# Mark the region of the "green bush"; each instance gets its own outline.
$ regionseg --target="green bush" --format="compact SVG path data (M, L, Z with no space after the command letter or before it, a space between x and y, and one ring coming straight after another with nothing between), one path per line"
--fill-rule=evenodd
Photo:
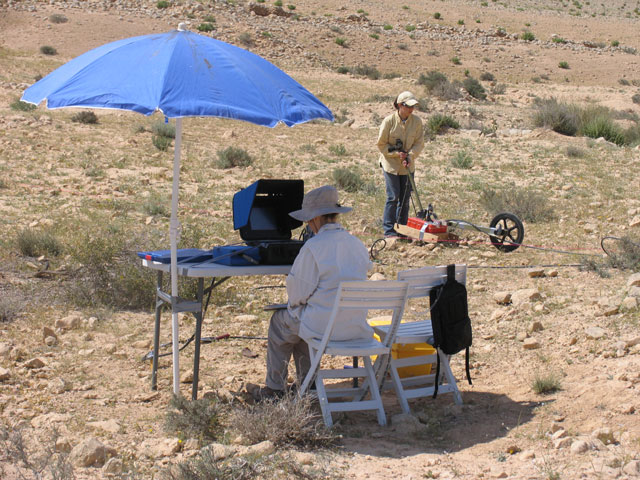
M491 216L501 212L510 212L518 216L521 220L533 223L537 223L554 219L556 215L547 198L540 193L531 189L505 186L497 190L486 188L481 189L480 202Z
M58 239L49 232L36 230L30 228L26 228L19 232L16 240L18 249L23 256L36 257L43 255L58 256L62 251L62 246Z
M624 132L610 117L605 114L600 115L596 114L596 115L585 120L581 129L581 133L585 136L596 139L602 137L608 141L621 146L626 144Z
M238 39L239 43L243 45L248 47L253 46L254 42L250 33L248 32L242 32L238 37Z
M357 75L364 76L372 80L377 80L381 78L381 75L377 68L369 65L359 65L349 70L353 73Z
M431 92L443 84L448 82L446 75L438 71L433 70L428 72L425 74L421 74L417 80L418 84L423 85Z
M425 86L427 90L433 95L445 100L454 100L460 98L460 84L457 82L450 82L445 75L437 71L430 71L426 74L421 74L418 79L418 83Z
M636 124L631 126L624 132L625 140L625 144L633 146L640 144L640 123L636 123Z
M57 50L53 47L51 46L45 45L40 47L40 51L42 54L49 55L55 55L57 54Z
M488 72L484 72L480 75L480 79L483 81L495 81L495 77L492 73Z
M167 151L171 145L172 141L171 137L167 137L162 135L152 135L152 143L158 150L163 151Z
M559 102L553 96L552 98L541 100L536 100L535 110L533 121L535 126L549 128L558 133L565 135L573 136L578 132L580 125L580 110L575 106Z
M198 31L203 32L210 32L215 30L216 28L214 24L209 22L204 22L197 26Z
M223 431L219 418L221 410L218 401L206 398L194 400L190 400L180 395L173 395L169 405L165 420L165 430L170 433L174 434L180 438L194 438L199 440L201 444L207 443L218 438L222 435Z
M450 162L454 168L465 169L470 169L473 165L473 161L471 156L468 152L464 151L459 151L451 158Z
M537 394L550 394L555 392L561 389L561 383L559 378L554 374L548 373L546 374L536 374L532 382L532 390Z
M173 139L176 134L175 125L171 123L162 121L156 121L151 126L151 130L153 134L166 137Z
M560 61L558 65L560 69L568 69L570 68L568 62L564 61Z
M387 24L386 23L383 27L383 30L389 31L387 30L391 30L394 28L391 25Z
M535 35L530 31L526 31L521 34L521 39L527 41L534 41L535 39Z
M455 129L459 129L461 124L449 115L437 113L430 117L427 123L427 130L433 134L437 134L444 133L448 128Z
M441 19L442 18L441 13L437 12L436 12L433 14L433 18L437 20Z
M278 7L282 7L283 4L281 0L276 0L274 3L274 5Z
M92 111L82 111L75 114L71 117L72 122L80 123L85 124L98 124L98 118L96 114Z
M160 9L165 9L169 7L170 6L170 2L165 0L160 0L156 3L156 7Z
M416 30L416 26L414 25L409 24L405 26L405 30L408 32L412 32Z
M553 37L552 40L553 43L564 44L568 43L567 42L566 40L561 37Z
M455 56L451 58L451 62L455 65L461 65L462 62L461 61L459 57Z
M36 110L37 106L31 103L25 102L19 99L16 100L10 104L10 108L13 110L18 111L31 111Z
M237 167L245 167L250 165L253 163L253 159L245 149L231 146L223 150L217 150L217 160L214 165L218 168L225 169Z
M348 192L356 192L365 189L365 183L360 174L355 172L351 169L345 168L335 168L332 173L333 180L337 187Z
M632 101L635 105L636 104L640 105L640 93L637 93L632 96Z
M462 83L465 90L473 97L477 99L484 100L487 98L486 92L484 88L476 78L470 77L466 77Z
M336 37L335 39L335 43L340 46L345 47L347 47L347 41L345 38L341 37Z
M49 18L49 22L56 24L66 23L69 19L67 17L61 14L52 14Z
M336 145L330 145L329 150L333 155L338 156L343 156L347 155L347 151L344 145L343 144L340 144Z

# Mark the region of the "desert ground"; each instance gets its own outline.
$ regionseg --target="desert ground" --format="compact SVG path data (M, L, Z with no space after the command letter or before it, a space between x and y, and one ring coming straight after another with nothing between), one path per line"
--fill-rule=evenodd
M326 1L292 0L281 5L230 0L152 2L148 0L74 1L0 0L0 461L1 478L180 478L175 467L215 451L222 478L583 479L640 478L640 277L637 269L614 266L601 247L601 242L617 252L620 237L640 242L640 151L637 134L617 143L580 134L564 135L535 121L541 102L552 98L585 111L606 111L620 131L637 132L640 116L640 1L581 2L577 0ZM403 269L453 263L468 264L469 307L474 335L471 357L472 386L465 381L463 354L451 358L464 403L456 406L450 394L411 402L412 416L404 417L391 389L383 395L389 425L378 426L373 412L336 416L332 445L326 447L255 438L226 415L215 441L167 428L172 398L171 356L161 357L157 391L152 391L149 360L141 360L152 348L155 273L143 268L135 252L167 248L173 148L157 149L154 128L164 117L96 109L97 123L78 122L78 109L26 109L17 100L39 78L85 51L121 38L171 30L185 20L194 32L205 22L214 26L207 34L262 55L300 82L332 110L337 119L271 129L225 119L185 118L183 132L180 198L181 247L209 248L241 241L232 223L232 194L261 178L303 178L306 190L328 183L338 185L342 202L355 208L342 222L370 248L382 236L381 219L385 196L375 143L379 126L399 91L410 90L421 100L417 114L426 126L438 115L455 119L458 127L428 134L424 152L417 160L416 183L423 203L431 203L441 218L490 224L489 200L503 194L525 211L523 246L507 254L491 246L487 235L463 231L456 243L390 242L375 255L372 278L393 279ZM204 320L203 337L240 336L202 345L199 398L212 398L238 416L254 407L247 390L264 383L268 303L285 301L284 277L233 278L214 291ZM252 158L249 165L221 169L220 152L229 147L241 148ZM424 74L439 71L451 81L456 95L439 95L425 85ZM181 394L190 399L193 343L181 352ZM479 79L487 98L476 98L460 85L467 78ZM196 321L189 315L181 316L181 341L188 340ZM421 317L426 306L413 302L405 312L409 319ZM170 314L162 318L161 343L170 342ZM357 180L355 189L339 183L349 173ZM183 282L185 295L193 292L193 284Z

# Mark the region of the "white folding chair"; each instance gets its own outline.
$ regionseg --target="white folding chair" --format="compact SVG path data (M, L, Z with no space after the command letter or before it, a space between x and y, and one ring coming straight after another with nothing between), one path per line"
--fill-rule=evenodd
M375 338L343 341L330 341L331 334L335 327L337 313L346 310L368 311L373 310L393 310L392 326L399 325L407 299L408 283L397 281L354 281L342 282L339 286L330 318L322 338L305 338L310 350L311 364L310 369L299 391L301 396L305 393L314 379L316 389L325 424L330 427L333 423L331 412L367 410L377 410L378 424L386 425L386 418L375 374L370 357L374 355L379 356L376 365L384 365L391 353L391 342L377 341ZM322 355L353 357L362 357L364 367L343 369L320 369ZM330 378L364 378L361 387L328 388L324 381ZM329 402L329 398L351 397L351 401L337 401ZM367 393L371 393L369 399L364 399Z
M457 385L449 364L449 356L437 349L437 354L391 359L389 373L403 411L408 414L410 410L408 400L433 395L436 382L440 382L438 386L438 394L452 392L455 404L463 404L462 399ZM408 282L409 286L408 299L417 298L423 299L425 310L429 311L429 294L432 288L444 284L447 279L447 266L428 266L419 269L400 271L398 275L398 280ZM398 326L392 342L396 344L433 343L433 334L431 318L417 321L404 321ZM431 373L427 375L419 375L403 378L399 376L398 369L404 367L412 367L420 365L431 365ZM389 324L385 325L374 326L375 331L383 341L387 340L393 327ZM456 265L456 280L461 283L466 284L466 265ZM440 364L441 372L440 379L435 378L435 364L437 360L436 355L440 357Z

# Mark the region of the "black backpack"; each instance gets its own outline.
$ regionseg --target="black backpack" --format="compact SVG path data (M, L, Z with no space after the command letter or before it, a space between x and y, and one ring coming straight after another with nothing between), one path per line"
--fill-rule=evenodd
M443 285L433 288L430 292L430 311L434 338L433 347L440 349L444 354L451 355L466 349L466 372L468 383L472 384L470 376L469 363L469 348L472 344L472 335L471 322L468 314L467 291L465 286L455 280L455 265L447 265L447 280ZM439 355L437 359L436 376L433 398L437 396L440 371L440 360Z

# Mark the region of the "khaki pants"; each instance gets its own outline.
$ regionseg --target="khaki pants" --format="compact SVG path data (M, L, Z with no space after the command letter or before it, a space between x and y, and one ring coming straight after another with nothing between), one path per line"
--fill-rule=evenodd
M284 390L287 384L288 366L292 354L293 354L296 370L298 383L302 383L310 367L310 360L308 346L305 341L298 336L299 326L299 320L291 316L286 308L275 311L271 318L268 334L267 366L266 385L273 390Z

